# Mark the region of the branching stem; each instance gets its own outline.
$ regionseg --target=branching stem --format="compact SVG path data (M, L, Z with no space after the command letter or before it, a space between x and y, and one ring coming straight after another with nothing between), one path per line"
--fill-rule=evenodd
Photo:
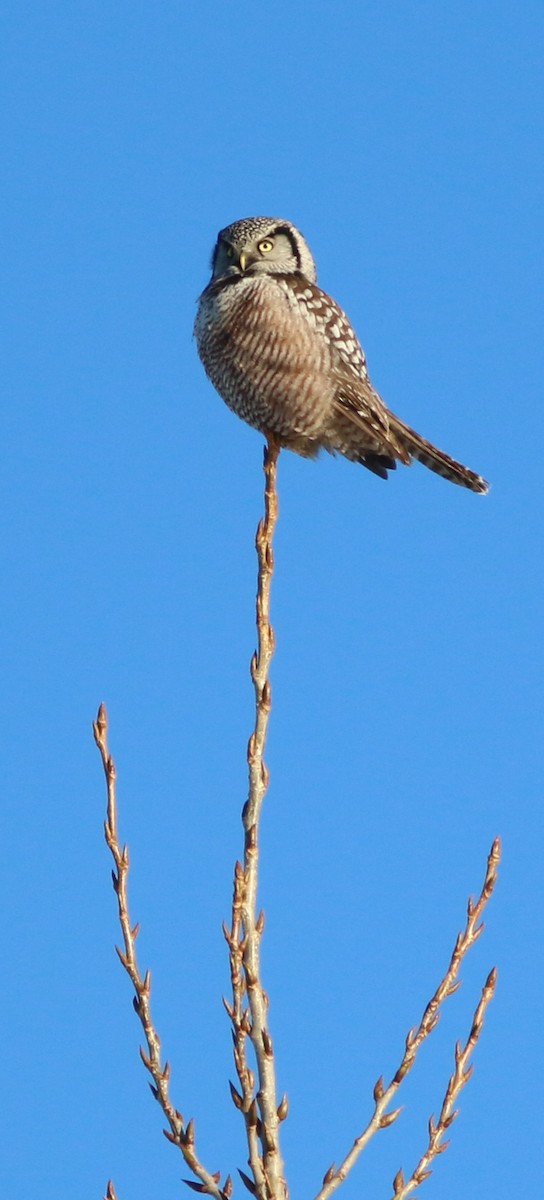
M231 924L223 928L229 951L232 1000L224 1002L232 1024L235 1066L240 1090L231 1083L231 1099L244 1118L252 1178L240 1171L243 1183L255 1200L287 1200L288 1194L280 1148L279 1127L288 1113L286 1095L278 1105L273 1047L268 1025L268 998L261 979L260 947L265 914L257 912L260 820L269 777L264 758L271 704L270 668L274 650L274 634L270 619L270 596L274 565L272 544L278 513L276 481L279 445L270 437L264 455L265 492L264 515L257 528L258 584L256 602L257 648L250 665L255 694L255 721L248 745L249 792L242 814L244 834L243 860L235 865ZM120 845L118 838L115 764L108 750L106 709L101 704L93 730L105 771L108 799L105 837L115 862L113 881L125 949L116 951L135 989L134 1006L144 1031L147 1049L140 1049L141 1057L153 1080L152 1091L168 1122L167 1138L177 1146L198 1182L186 1180L191 1188L220 1200L232 1200L232 1182L229 1175L222 1186L219 1172L209 1173L196 1154L194 1121L185 1122L173 1105L169 1093L170 1065L162 1062L160 1040L152 1018L150 1002L151 982L149 970L142 977L136 955L137 926L130 921L127 893L129 866L128 848ZM459 973L464 957L483 931L482 915L496 882L501 847L497 837L489 854L483 887L476 903L469 899L466 926L458 936L448 966L417 1027L409 1031L400 1064L387 1086L381 1077L374 1086L374 1112L338 1167L334 1163L327 1171L315 1200L328 1200L345 1179L373 1135L395 1122L401 1110L390 1108L405 1077L412 1068L421 1045L437 1025L442 1003L460 987ZM485 983L466 1044L457 1044L454 1070L448 1082L438 1120L430 1119L427 1145L408 1181L400 1170L393 1181L394 1200L408 1200L430 1173L430 1164L446 1147L444 1136L456 1117L455 1104L472 1071L469 1060L481 1032L485 1012L495 990L496 973L493 969ZM248 1063L247 1048L252 1047L256 1072ZM115 1189L110 1181L106 1200L115 1200Z
M458 934L449 965L434 994L426 1007L418 1027L410 1030L406 1038L404 1054L395 1074L387 1086L381 1077L374 1086L374 1110L366 1127L355 1140L351 1148L338 1168L332 1167L326 1172L322 1186L314 1200L327 1200L346 1178L362 1151L378 1130L389 1126L400 1115L401 1109L386 1112L393 1101L403 1080L414 1065L418 1051L423 1043L437 1025L442 1003L460 987L459 971L464 958L483 931L482 915L495 887L501 853L500 839L496 838L489 853L485 878L479 898L476 902L469 898L467 909L467 920L464 930ZM473 1026L477 1024L479 1034L485 1008L494 991L496 975L493 971L487 981L484 989L485 1001L483 1008L478 1007ZM437 1147L440 1139L435 1138L432 1144ZM461 1090L456 1083L455 1096ZM470 1052L475 1044L469 1040ZM441 1150L435 1149L433 1157ZM465 1074L463 1084L469 1078Z

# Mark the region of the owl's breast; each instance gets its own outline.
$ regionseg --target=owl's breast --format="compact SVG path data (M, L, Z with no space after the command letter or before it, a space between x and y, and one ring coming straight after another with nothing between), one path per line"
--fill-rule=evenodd
M329 345L319 329L313 314L293 288L289 276L270 275L239 277L212 284L202 295L195 325L199 353L208 376L228 405L240 416L258 429L275 432L280 437L303 435L318 438L331 407L334 393Z

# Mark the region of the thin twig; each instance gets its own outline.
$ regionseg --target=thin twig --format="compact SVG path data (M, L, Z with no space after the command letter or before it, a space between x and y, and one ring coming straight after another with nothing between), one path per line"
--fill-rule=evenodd
M354 1165L362 1151L379 1129L386 1128L394 1122L400 1113L400 1107L387 1114L386 1110L393 1100L403 1080L414 1065L418 1049L437 1025L441 1004L457 990L461 982L457 977L464 957L483 931L481 916L495 886L501 851L500 839L496 837L488 857L486 873L481 893L476 903L469 899L467 910L467 921L464 931L458 935L448 968L425 1010L419 1026L409 1031L406 1039L404 1055L398 1068L387 1088L381 1076L374 1087L374 1112L364 1131L356 1138L350 1150L338 1168L333 1165L325 1174L322 1186L315 1200L327 1200L340 1185ZM478 1008L473 1026L473 1031L479 1018L478 1034L485 1007L492 995L495 977L492 971L484 988L485 1003ZM467 1057L475 1043L469 1039ZM460 1090L457 1086L451 1103Z
M268 999L261 981L260 944L265 917L257 912L257 902L260 816L269 778L264 756L271 702L270 666L274 650L274 635L270 620L270 596L273 567L272 541L278 513L276 479L279 445L270 437L264 455L265 491L265 514L257 529L258 582L256 603L257 649L251 660L251 675L255 692L255 725L248 744L249 791L242 815L245 836L243 865L236 864L232 924L228 935L233 993L231 1018L233 1022L235 1063L242 1090L241 1096L233 1094L234 1102L244 1111L253 1183L241 1172L242 1179L260 1200L285 1200L287 1192L279 1141L279 1126L288 1111L286 1097L278 1106L272 1041L267 1022ZM258 1085L255 1095L255 1081L247 1063L245 1042L248 1035L253 1046L257 1069ZM248 1008L244 1007L243 994L247 994Z
M470 1034L464 1047L458 1041L455 1051L455 1068L449 1080L437 1123L431 1115L428 1126L429 1132L428 1145L409 1179L406 1182L400 1169L393 1182L394 1193L393 1200L406 1200L424 1180L431 1175L430 1165L437 1156L445 1151L449 1143L441 1141L459 1113L454 1107L462 1089L470 1079L473 1069L473 1065L468 1065L469 1059L481 1033L486 1009L494 994L497 978L497 973L495 967L490 973L482 990L482 994L473 1018Z
M101 756L107 783L107 818L105 824L105 838L114 860L116 869L112 873L113 885L118 901L118 914L124 942L124 951L116 947L118 956L135 989L134 1007L142 1025L147 1045L147 1053L140 1046L140 1055L153 1080L151 1090L162 1109L170 1128L164 1131L166 1138L179 1148L188 1167L198 1179L199 1183L189 1182L192 1188L213 1196L218 1200L224 1200L230 1196L230 1179L220 1188L220 1173L211 1174L202 1164L196 1153L194 1123L192 1119L185 1125L181 1113L173 1106L169 1093L170 1066L167 1061L162 1065L160 1039L152 1019L150 1002L151 978L149 970L142 976L137 962L136 941L140 926L132 924L129 913L127 896L129 865L129 853L126 845L121 849L118 836L116 788L116 768L108 749L107 736L108 725L106 708L102 703L92 729Z

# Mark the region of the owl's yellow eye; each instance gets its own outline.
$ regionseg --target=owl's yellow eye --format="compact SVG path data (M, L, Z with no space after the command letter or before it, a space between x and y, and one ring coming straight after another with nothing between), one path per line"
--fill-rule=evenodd
M267 254L272 250L274 245L273 241L269 239L265 239L258 244L259 251L263 254Z

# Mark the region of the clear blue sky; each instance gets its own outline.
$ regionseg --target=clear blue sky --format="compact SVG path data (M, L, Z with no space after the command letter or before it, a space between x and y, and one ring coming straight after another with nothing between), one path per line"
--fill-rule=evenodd
M272 212L302 227L318 260L320 283L346 307L365 345L374 381L393 410L494 484L487 499L448 485L417 465L383 482L343 460L280 459L281 509L273 603L277 636L261 895L268 919L263 961L281 1084L292 1104L282 1143L294 1196L310 1196L368 1118L375 1077L395 1069L406 1035L436 985L497 832L505 839L500 886L458 992L406 1089L404 1119L374 1143L343 1190L343 1197L388 1196L397 1167L410 1171L423 1147L428 1115L439 1108L456 1037L466 1036L481 984L495 962L501 977L449 1149L421 1194L439 1200L537 1194L541 1179L542 931L542 464L542 4L481 0L345 3L37 3L5 5L1 21L4 162L1 687L4 1097L2 1171L12 1200L100 1197L111 1174L121 1200L182 1195L183 1162L167 1143L138 1058L139 1030L113 944L118 937L102 826L105 790L90 725L100 699L107 701L119 773L122 832L132 847L132 915L142 923L141 960L153 968L156 1016L173 1070L174 1103L196 1120L200 1151L213 1170L245 1167L244 1131L228 1097L230 1034L220 1000L229 980L220 922L229 912L233 861L241 851L240 810L246 794L245 748L253 714L248 662L254 647L254 529L261 510L261 438L230 415L205 379L191 338L194 313L217 229L240 216Z

